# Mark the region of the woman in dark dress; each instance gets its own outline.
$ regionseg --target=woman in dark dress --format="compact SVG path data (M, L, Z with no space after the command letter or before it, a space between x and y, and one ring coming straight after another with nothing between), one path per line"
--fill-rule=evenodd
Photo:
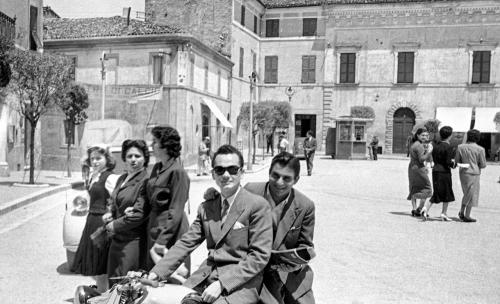
M452 187L452 181L451 168L455 168L455 163L454 159L455 153L454 149L450 145L450 139L453 131L451 127L445 126L440 129L439 133L441 138L441 142L437 143L432 152L432 154L434 165L432 172L433 188L433 195L430 200L429 204L426 208L428 212L432 204L437 204L442 203L442 211L440 217L442 221L452 221L447 215L448 204L456 199L455 198Z
M111 210L102 217L106 223L106 230L112 234L108 257L107 268L108 278L126 275L128 271L137 271L141 269L146 269L147 248L146 235L146 222L149 211L144 199L140 194L144 187L147 176L147 168L149 161L149 153L147 145L144 140L125 140L122 145L122 152L121 156L126 166L127 173L121 175L118 179L115 189L111 195ZM125 211L129 208L130 213Z
M413 139L413 143L410 149L410 161L408 169L409 185L409 194L407 199L411 201L413 210L411 212L412 216L422 216L425 221L428 217L426 210L423 210L426 199L432 196L432 190L430 181L428 175L428 170L423 162L430 161L432 156L432 144L427 144L429 137L429 132L424 128L419 128L416 132ZM420 203L417 209L416 200L420 198Z
M169 126L157 126L152 129L153 141L152 145L155 156L158 161L153 168L151 175L146 185L146 196L151 206L151 210L148 223L148 247L150 250L150 258L148 261L148 269L154 265L154 261L158 255L163 256L168 250L189 228L189 224L187 216L184 210L187 200L188 202L190 181L187 173L182 166L179 160L180 152L182 147L180 143L181 139L176 129ZM189 266L189 257L185 262L188 272Z
M99 146L95 146L87 149L87 154L91 167L90 180L88 188L90 198L89 211L86 222L75 257L72 271L86 276L93 276L96 281L98 291L103 292L108 289L107 270L107 266L108 246L99 249L90 239L91 234L104 225L102 218L103 214L107 212L107 201L114 189L118 176L111 173L116 164L107 148Z

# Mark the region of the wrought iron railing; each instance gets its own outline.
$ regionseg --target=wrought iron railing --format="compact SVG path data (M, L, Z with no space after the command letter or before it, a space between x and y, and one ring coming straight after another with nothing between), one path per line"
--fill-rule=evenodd
M6 37L10 39L14 39L15 35L15 24L16 20L6 15L0 11L0 36Z

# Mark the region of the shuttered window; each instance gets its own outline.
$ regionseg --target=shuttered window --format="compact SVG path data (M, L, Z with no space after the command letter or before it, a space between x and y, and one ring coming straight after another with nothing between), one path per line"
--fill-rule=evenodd
M153 84L163 84L163 56L159 55L153 55Z
M398 55L398 64L397 79L397 83L413 83L414 73L414 52L399 52Z
M279 37L279 19L268 19L270 20L266 20L266 37Z
M490 75L491 55L491 51L473 51L473 64L472 83L476 84L481 83L490 83Z
M265 73L264 82L267 83L277 83L278 81L278 57L276 56L266 56L265 59Z
M354 53L342 53L340 59L340 80L339 78L340 83L355 83L355 74L356 54Z
M303 36L316 36L317 30L317 18L304 18L303 21Z
M302 77L301 79L302 83L315 83L315 72L316 56L302 56Z

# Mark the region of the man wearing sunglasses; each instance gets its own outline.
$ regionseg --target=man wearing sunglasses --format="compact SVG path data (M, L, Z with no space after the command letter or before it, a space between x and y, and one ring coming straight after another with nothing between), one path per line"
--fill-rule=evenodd
M300 167L299 159L287 152L282 152L273 158L269 171L269 181L260 183L249 183L245 185L246 189L265 198L268 202L272 209L274 239L272 248L273 254L269 263L264 272L264 285L261 292L261 303L311 304L315 303L312 290L313 272L307 263L315 254L313 248L313 239L315 219L315 207L313 202L303 194L292 187L299 181ZM298 263L285 263L275 253L279 251L288 251L297 248L310 253L309 257Z
M164 280L173 273L186 257L204 241L207 241L208 257L192 275L187 280L184 285L195 290L198 293L187 296L182 303L227 303L250 304L259 302L259 292L262 285L263 276L262 272L270 259L273 236L271 210L268 202L260 196L251 193L241 187L240 183L243 172L243 156L235 147L228 145L223 145L214 153L212 176L220 190L220 195L215 191L213 196L202 203L199 207L197 217L187 232L183 235L150 272L149 279Z

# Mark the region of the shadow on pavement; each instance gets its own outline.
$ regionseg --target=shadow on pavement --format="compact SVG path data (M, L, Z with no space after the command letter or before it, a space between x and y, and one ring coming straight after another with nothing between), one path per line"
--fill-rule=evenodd
M78 275L70 270L68 265L67 262L63 262L65 263L60 264L56 269L57 272L62 275Z
M407 216L412 217L410 213L406 212L388 212L391 214L403 216Z
M64 302L74 303L74 298L69 298L63 301L66 301Z

